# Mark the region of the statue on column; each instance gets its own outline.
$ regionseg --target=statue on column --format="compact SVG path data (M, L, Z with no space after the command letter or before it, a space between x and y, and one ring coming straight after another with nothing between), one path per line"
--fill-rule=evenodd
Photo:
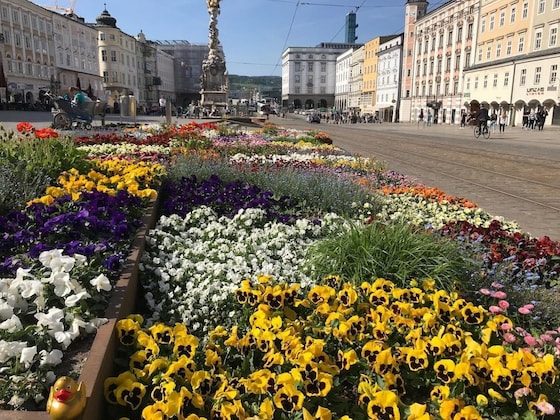
M222 47L219 40L219 32L217 26L217 22L220 11L220 0L206 0L210 17L209 30L209 52L207 57L202 63L201 86L202 102L218 102L216 101L227 103L227 93L229 89L225 60ZM221 95L215 95L221 93Z

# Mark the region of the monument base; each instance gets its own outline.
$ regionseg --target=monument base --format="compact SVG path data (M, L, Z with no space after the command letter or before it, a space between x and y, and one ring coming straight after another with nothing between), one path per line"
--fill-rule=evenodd
M228 102L228 93L220 91L201 91L201 106L210 106L223 107L227 106Z

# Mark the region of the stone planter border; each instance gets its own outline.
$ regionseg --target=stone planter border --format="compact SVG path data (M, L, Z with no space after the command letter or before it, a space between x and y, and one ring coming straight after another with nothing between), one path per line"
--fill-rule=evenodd
M113 290L105 315L109 321L98 329L78 381L83 381L86 387L87 399L86 407L79 420L106 420L104 393L104 380L113 374L113 365L117 344L115 329L116 322L134 312L137 297L138 281L138 268L145 246L145 240L148 230L154 227L156 222L159 200L155 199L147 206L145 215L142 220L143 226L138 229L132 243L130 252L126 260L119 278ZM49 420L52 418L44 411L22 411L0 410L0 420Z

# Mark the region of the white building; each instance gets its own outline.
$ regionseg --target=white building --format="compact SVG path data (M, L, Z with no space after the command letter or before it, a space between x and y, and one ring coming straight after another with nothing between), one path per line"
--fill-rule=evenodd
M378 56L376 103L376 111L378 111L379 117L382 121L394 122L398 119L397 105L400 99L402 54L402 49L403 33L381 43L379 47Z
M336 110L341 113L346 113L350 111L350 94L351 72L353 58L354 48L350 48L338 56L336 62L336 74L335 97L335 102Z
M357 115L361 115L362 107L361 101L362 97L362 92L364 73L363 75L364 65L364 55L365 47L363 46L353 51L351 63L349 87L349 109L352 109Z
M38 100L40 89L45 88L53 90L57 87L56 82L57 75L56 68L56 52L52 34L53 34L52 12L25 0L0 0L0 66L3 74L0 74L0 95L3 103L9 102L10 106L22 109L26 109Z
M104 95L98 94L97 96L107 101L109 105L114 106L115 103L120 103L121 96L133 95L138 98L139 94L137 59L138 50L136 46L137 41L134 37L123 32L116 26L116 19L110 15L106 8L104 9L100 16L97 17L96 22L93 26L98 32L98 56L99 68L103 79L104 91Z
M338 55L349 48L351 44L323 43L315 47L289 47L282 53L282 106L287 109L322 109L331 108L334 104L336 77L336 65Z
M51 13L52 17L53 35L56 54L56 64L57 68L56 83L60 83L61 93L67 93L70 86L75 86L94 96L104 96L104 91L97 55L97 30L85 24L83 20L74 15L65 16L55 13Z

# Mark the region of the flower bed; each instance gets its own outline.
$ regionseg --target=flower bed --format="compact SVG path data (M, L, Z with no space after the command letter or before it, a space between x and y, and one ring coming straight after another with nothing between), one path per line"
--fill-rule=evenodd
M100 328L97 337L107 340L94 345L81 377L92 385L84 418L251 418L435 418L510 419L517 412L529 420L555 412L559 394L557 380L560 329L540 326L531 329L522 314L534 314L540 302L517 303L505 290L508 279L531 279L535 286L553 287L557 274L558 245L544 239L533 243L512 224L487 214L473 204L418 185L369 159L346 156L315 134L302 135L266 125L264 134L235 135L217 126L177 128L130 133L135 138L159 144L146 154L115 139L111 148L102 145L86 146L108 162L97 185L105 189L126 187L130 192L143 190L109 175L115 164L109 157L112 152L124 155L131 150L155 163L171 157L176 173L168 178L156 230L150 230L142 262L136 267L140 254L132 253L126 275L121 276L123 296L114 295L116 312L107 312L110 322ZM394 280L393 272L385 272L388 279L331 276L317 278L306 264L311 246L329 236L351 234L359 245L363 232L352 233L346 219L383 225L393 220L416 225L415 232L456 242L475 260L474 269L458 294L434 287L436 283L453 289L456 279L437 278ZM144 315L124 318L136 293L124 292L138 273L142 280ZM69 172L61 181L64 190L78 198L92 185L77 173ZM33 205L49 206L67 195L57 188ZM115 350L115 337L108 329L113 323L120 344ZM132 179L142 179L146 174L138 167ZM100 389L104 376L106 411ZM92 286L102 288L105 283L98 280ZM508 252L515 256L513 271ZM157 152L163 143L170 149ZM111 374L113 354L116 367Z

